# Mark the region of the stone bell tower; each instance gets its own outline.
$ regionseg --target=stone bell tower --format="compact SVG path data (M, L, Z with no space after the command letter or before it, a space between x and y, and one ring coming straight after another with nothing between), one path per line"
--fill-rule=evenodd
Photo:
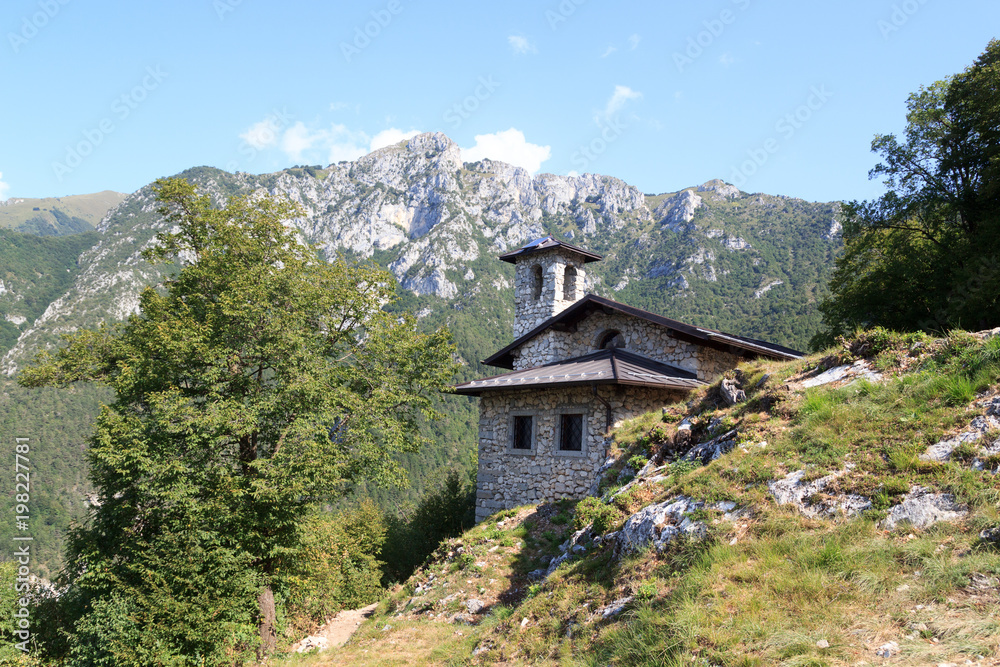
M551 235L532 241L519 249L500 256L500 260L515 264L515 302L514 337L518 338L567 308L584 296L585 263L601 260L601 256L556 240Z

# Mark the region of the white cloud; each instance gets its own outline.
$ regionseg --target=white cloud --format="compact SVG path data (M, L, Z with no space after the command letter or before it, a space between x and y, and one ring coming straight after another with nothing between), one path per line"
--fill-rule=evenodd
M542 163L551 157L551 147L532 144L527 142L522 132L514 128L492 134L475 135L476 144L471 148L462 148L462 158L464 162L474 162L487 158L508 163L525 169L533 174L539 171Z
M632 34L628 39L629 44L630 46L630 50L635 50L638 46L642 38L637 34Z
M308 153L324 152L329 163L345 160L354 160L368 153L369 137L364 132L351 130L343 124L332 124L329 129L310 129L303 122L299 121L285 131L281 138L280 147L289 159L297 163L317 159L306 155Z
M608 119L619 113L629 101L641 99L643 96L641 92L635 91L626 86L616 85L613 93L607 102L603 114L603 119Z
M316 132L312 132L305 126L303 122L299 121L285 131L281 138L281 149L291 159L296 162L300 162L304 152L311 149L324 138L322 131Z
M719 56L719 61L724 67L728 67L735 63L736 59L732 55L731 53L727 52Z
M3 175L0 171L0 200L6 199L6 193L9 189L10 185L2 181Z
M342 161L354 161L370 152L369 147L370 139L364 131L353 131L342 124L331 125L331 130L325 132L322 145L327 151L327 159L330 164Z
M416 130L412 130L405 132L396 128L389 128L378 133L372 138L369 146L371 151L374 151L384 147L393 145L402 141L407 140L420 133Z
M269 116L263 120L252 125L246 132L239 135L247 144L257 150L275 146L277 144L280 128L275 118Z
M417 130L404 131L394 127L383 130L372 137L363 131L351 129L343 124L333 124L326 128L311 127L299 120L288 128L282 128L274 118L266 118L239 136L255 149L278 148L294 163L313 163L326 160L330 163L355 160L377 149L392 145L420 134Z
M519 35L510 35L508 38L508 42L515 54L520 54L537 53L537 49L526 37Z
M346 102L342 102L338 101L339 102L334 102L330 103L329 108L332 111L336 111L344 109L350 106Z
M604 52L601 57L602 58L606 58L618 50L617 49L614 45L609 45Z

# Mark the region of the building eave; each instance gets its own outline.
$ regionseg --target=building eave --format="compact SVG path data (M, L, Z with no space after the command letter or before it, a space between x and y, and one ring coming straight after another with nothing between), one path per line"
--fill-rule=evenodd
M753 357L759 356L779 360L793 360L802 358L803 353L780 345L736 335L690 325L602 297L588 294L567 309L543 322L482 362L487 365L503 368L512 369L514 361L512 351L549 329L565 330L574 326L593 312L601 310L610 314L616 312L632 316L668 329L675 337L686 342L730 352L740 356Z
M645 387L686 392L706 385L693 372L666 364L623 350L601 350L589 354L536 367L470 381L453 387L452 392L459 394L477 396L487 392L529 390L596 385L616 385Z

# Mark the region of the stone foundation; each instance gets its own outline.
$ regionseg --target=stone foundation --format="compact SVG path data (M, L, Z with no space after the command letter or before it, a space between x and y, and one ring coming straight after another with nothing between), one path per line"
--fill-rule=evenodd
M480 399L479 448L476 512L477 522L499 510L524 504L583 497L591 486L597 471L607 458L607 409L604 403L596 398L590 386L484 393ZM612 407L612 427L631 418L685 398L685 394L670 390L617 386L598 386L598 396ZM584 413L584 436L582 452L563 452L558 450L558 434L560 415L566 412ZM515 415L532 415L534 430L531 450L513 450L512 422Z

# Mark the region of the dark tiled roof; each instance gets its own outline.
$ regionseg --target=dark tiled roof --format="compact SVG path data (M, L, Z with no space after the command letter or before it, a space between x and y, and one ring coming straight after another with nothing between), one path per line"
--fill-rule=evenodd
M599 350L590 354L537 367L468 382L454 387L456 393L477 396L487 391L599 384L610 384L653 387L686 391L705 385L694 373L619 349Z
M500 260L510 263L515 263L518 258L533 253L556 248L560 248L577 254L582 256L584 263L602 260L600 255L595 254L581 248L557 240L550 236L545 237L534 240L519 249L504 254L499 257Z
M487 359L482 363L503 368L513 368L513 350L550 328L566 330L582 320L593 312L602 310L608 313L617 312L633 316L659 325L671 330L675 337L696 344L749 356L760 356L781 360L800 359L804 354L793 349L767 342L690 325L608 299L589 294L570 307L539 325Z

